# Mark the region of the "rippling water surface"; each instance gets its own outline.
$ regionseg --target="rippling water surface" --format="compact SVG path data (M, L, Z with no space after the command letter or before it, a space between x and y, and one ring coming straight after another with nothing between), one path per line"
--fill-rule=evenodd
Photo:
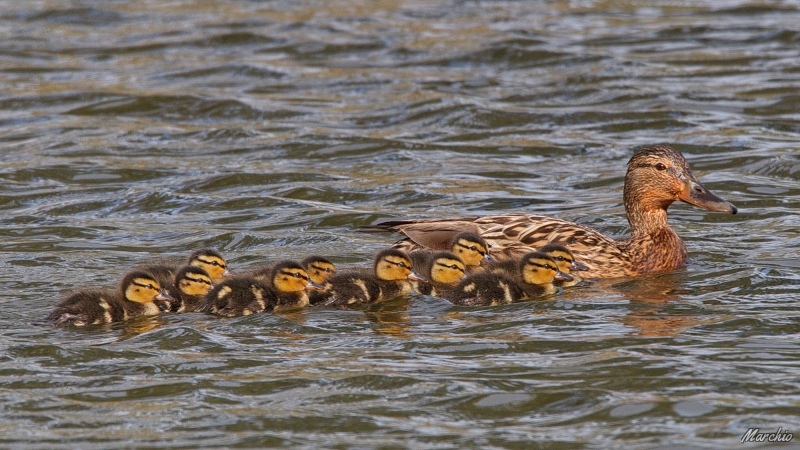
M639 448L736 446L749 427L800 433L800 283L798 202L800 198L800 12L796 2L738 1L674 2L598 1L498 2L363 1L299 2L214 1L41 1L0 1L0 287L0 445L18 448L242 447L475 448ZM671 224L685 239L694 263L684 271L632 280L613 280L570 290L553 300L491 308L461 309L433 297L413 296L359 311L313 309L285 315L257 315L227 321L198 314L166 315L103 327L51 329L36 325L60 298L77 287L114 285L128 268L157 259L183 259L193 249L209 246L223 251L235 271L260 261L323 254L341 266L363 265L397 236L355 233L356 227L389 218L536 212L576 220L620 238L628 232L620 197L625 164L636 147L663 142L682 150L706 186L741 208L737 216L711 213L682 204L671 207Z

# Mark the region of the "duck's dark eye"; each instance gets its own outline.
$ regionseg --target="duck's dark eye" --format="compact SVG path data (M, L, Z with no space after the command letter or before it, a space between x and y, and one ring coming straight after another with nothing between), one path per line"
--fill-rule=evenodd
M450 266L450 268L456 270L458 269L457 265L454 264Z
M562 256L558 256L554 258L558 261L564 261L564 257Z
M655 166L656 169L660 171L662 171L666 170L667 166L662 163L657 163Z
M472 246L468 248L472 251L477 251L477 247L476 246Z

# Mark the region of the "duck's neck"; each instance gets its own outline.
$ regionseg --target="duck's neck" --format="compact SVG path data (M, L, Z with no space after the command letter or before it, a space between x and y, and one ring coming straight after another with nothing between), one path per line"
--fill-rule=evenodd
M670 198L655 198L649 194L647 186L638 186L635 180L626 180L624 191L624 201L626 213L631 229L631 238L656 234L666 229L670 229L667 217L667 208L672 204L674 200Z
M648 207L640 203L632 203L626 202L626 214L631 230L631 237L637 237L656 234L666 229L670 229L668 222L667 212L666 207Z
M670 228L667 218L667 208L673 200L655 199L644 197L633 198L629 197L630 193L626 188L625 197L625 203L627 216L631 229L631 234L630 238L619 243L620 249L627 254L628 271L630 276L647 273L654 273L672 270L685 266L687 259L687 253L685 245L681 238Z

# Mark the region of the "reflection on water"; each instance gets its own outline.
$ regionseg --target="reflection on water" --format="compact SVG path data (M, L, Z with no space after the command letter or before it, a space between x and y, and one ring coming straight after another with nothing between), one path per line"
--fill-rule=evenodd
M0 2L0 243L4 314L0 318L0 441L13 448L166 446L197 447L388 447L402 440L410 448L470 447L527 448L533 440L562 448L722 447L738 441L748 428L800 430L797 385L798 226L797 76L800 72L796 4L752 1L644 5L636 2L199 2L195 1L116 3L87 1L75 6L52 2ZM354 231L380 219L526 212L556 215L622 238L628 233L621 193L626 161L636 147L656 143L674 144L708 188L741 208L737 216L714 214L681 203L671 207L670 223L685 240L693 263L685 271L633 280L606 280L571 289L552 299L490 308L458 308L436 298L417 295L354 311L321 308L224 320L199 314L165 315L98 327L51 329L37 325L57 300L78 287L114 286L128 269L152 260L183 259L193 249L212 246L225 254L235 272L260 262L322 254L342 266L368 266L374 253L400 237Z

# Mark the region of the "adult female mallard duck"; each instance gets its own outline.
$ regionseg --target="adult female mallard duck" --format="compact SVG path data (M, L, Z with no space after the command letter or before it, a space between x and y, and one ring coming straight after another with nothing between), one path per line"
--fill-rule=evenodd
M655 145L637 151L630 160L625 178L623 199L631 231L630 238L617 241L593 229L574 223L546 216L527 214L510 214L442 219L418 219L390 221L363 228L364 231L396 231L408 237L394 246L406 250L419 246L437 248L457 234L466 231L476 233L486 239L490 246L490 254L497 259L518 259L533 248L538 248L550 243L565 245L571 250L577 261L589 267L584 276L592 278L630 277L675 270L684 267L688 261L686 246L680 237L669 227L666 210L674 201L679 200L712 211L736 214L737 208L709 191L693 175L683 155L667 145Z

